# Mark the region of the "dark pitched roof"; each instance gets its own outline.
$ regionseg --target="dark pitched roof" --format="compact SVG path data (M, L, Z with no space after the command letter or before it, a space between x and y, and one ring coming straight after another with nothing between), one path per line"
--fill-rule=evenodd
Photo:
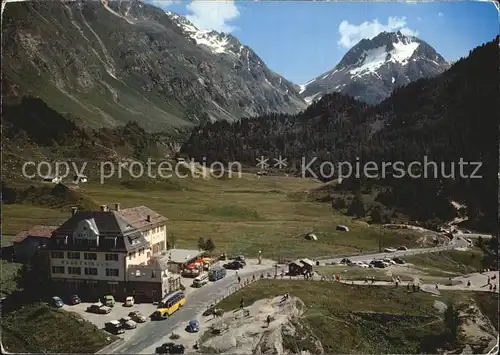
M92 220L101 235L125 235L130 234L136 231L136 229L128 223L115 211L78 211L75 215L71 217L58 228L55 232L57 234L72 234L82 220Z
M49 238L51 237L53 232L58 228L57 226L37 225L36 225L27 230L25 230L20 232L13 238L13 242L18 243L22 242L22 241L28 237Z
M168 220L167 218L149 208L145 206L140 206L136 207L128 208L115 212L125 220L132 226L141 230L153 228L157 226L165 224ZM148 223L147 217L150 216L150 220Z
M54 241L51 246L51 249L74 250L90 250L129 251L150 247L149 243L142 235L139 230L131 225L126 221L115 211L78 211L59 227L54 232ZM99 246L91 248L86 245L81 245L74 243L72 236L79 223L84 220L89 220L100 235ZM56 239L67 236L67 244L57 243Z

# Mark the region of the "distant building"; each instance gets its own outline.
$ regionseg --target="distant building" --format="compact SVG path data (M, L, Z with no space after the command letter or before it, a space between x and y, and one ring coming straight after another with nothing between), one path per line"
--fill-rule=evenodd
M308 259L299 259L288 264L289 269L288 273L291 277L292 276L302 275L306 273L311 273L313 272L314 262Z
M55 226L37 225L26 230L20 232L12 239L13 247L13 256L15 261L21 263L27 263L31 261L39 249L46 246L49 242L53 232L59 227Z
M167 261L169 270L173 272L179 273L190 264L192 263L206 252L198 250L182 249L170 249L163 253L162 257Z
M112 294L119 299L131 294L145 300L158 300L172 291L172 287L180 287L180 281L176 281L178 277L169 274L166 263L162 263L153 258L154 254L158 256L166 247L168 219L145 206L124 209L120 209L120 204L116 204L114 211L103 205L100 211L80 211L73 207L71 217L54 231L47 248L50 252L50 277L57 292L72 292L95 298L108 294Z

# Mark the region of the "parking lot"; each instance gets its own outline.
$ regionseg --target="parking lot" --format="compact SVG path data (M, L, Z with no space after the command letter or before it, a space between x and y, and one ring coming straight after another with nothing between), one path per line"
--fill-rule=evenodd
M85 319L96 325L100 328L104 328L104 324L112 320L118 320L123 317L127 317L131 311L138 311L148 318L147 322L149 322L149 316L155 311L156 307L155 305L146 303L136 304L131 307L126 307L122 305L122 303L117 302L109 314L96 314L85 311L93 303L85 303L83 302L76 305L64 305L63 309L71 312L75 312L81 315ZM125 330L127 331L119 336L126 339L136 330ZM137 325L138 329L142 324L138 323Z
M63 309L71 312L75 312L79 314L85 319L96 325L100 328L104 328L105 323L114 320L119 320L120 318L127 317L131 311L138 311L144 315L147 319L147 322L150 322L149 316L156 310L156 306L151 303L137 303L131 307L125 307L121 302L117 302L109 314L96 314L87 312L86 309L94 303L83 302L76 305L64 305ZM263 260L261 265L255 260L248 260L245 268L239 271L239 275L241 275L242 280L249 279L254 275L258 279L262 270L270 267L274 263L269 260ZM182 277L180 282L184 285L186 295L188 296L198 292L203 292L203 288L195 288L191 286L194 279ZM124 334L120 334L119 336L126 340L130 338L136 330L126 330ZM236 278L236 270L227 270L227 274L226 278ZM143 324L138 323L137 329L140 329Z

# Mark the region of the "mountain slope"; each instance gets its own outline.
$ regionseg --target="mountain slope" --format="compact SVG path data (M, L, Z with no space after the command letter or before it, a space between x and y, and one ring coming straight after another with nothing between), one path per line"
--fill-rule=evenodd
M350 95L355 98L372 104L377 103L388 97L394 89L424 77L431 77L439 74L449 68L450 64L430 46L425 42L415 37L404 36L400 31L394 33L382 32L371 40L363 39L346 53L340 62L331 70L321 75L302 86L301 94L307 102L316 100L326 93L339 92Z
M77 0L73 1L36 1L8 3L3 12L2 28L4 100L9 103L19 102L24 95L38 96L55 109L81 119L80 123L91 127L112 126L135 120L148 130L167 130L210 120L236 120L243 116L253 116L271 112L297 112L305 106L295 86L270 71L254 52L245 46L239 56L216 53L197 43L179 26L178 21L160 9L139 1L124 1L102 2ZM240 44L233 37L234 45Z
M392 177L390 165L385 176L373 179L374 170L368 170L370 176L351 177L339 186L356 190L370 188L375 184L382 185L387 191L379 196L380 202L402 210L414 220L436 218L448 219L453 212L449 200L460 201L468 205L468 217L481 222L477 224L492 231L497 229L497 186L498 162L497 151L500 108L498 103L500 74L498 70L499 55L497 39L473 50L468 58L457 61L449 70L434 78L424 78L395 90L391 96L378 105L370 106L338 93L328 94L298 115L270 115L265 117L245 120L230 125L210 124L193 132L188 142L184 144L182 151L198 160L206 157L207 161L236 161L255 166L257 157L287 158L289 170L310 175L314 174L326 181L338 177L339 165L334 165L334 173L322 162L349 162L354 170L356 162L375 162L380 169L386 163L402 162L406 168L412 162L436 162L438 176L429 168L426 178L413 178L407 174L402 178ZM480 170L472 177L477 165L466 164L461 173L458 163L462 162L482 162ZM455 178L448 178L453 170ZM349 170L344 167L344 175Z

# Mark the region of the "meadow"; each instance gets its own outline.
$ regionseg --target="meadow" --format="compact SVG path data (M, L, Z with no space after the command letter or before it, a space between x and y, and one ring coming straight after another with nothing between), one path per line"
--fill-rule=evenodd
M401 245L412 246L417 245L417 236L407 232L382 231L378 226L370 226L366 221L356 220L332 209L329 203L319 202L310 197L325 185L315 180L284 176L259 176L244 172L241 177L204 178L173 178L162 180L144 179L140 180L122 179L108 180L104 185L97 182L81 184L75 189L81 198L93 202L95 206L106 204L112 208L117 201L123 208L145 205L168 218L168 240L178 248L196 248L199 237L213 239L216 246L215 253L242 253L248 256L257 256L259 249L265 258L317 257L344 254L351 254L378 250L380 237L384 246ZM64 207L41 205L31 199L29 203L8 204L3 206L3 232L7 235L13 235L35 224L59 224L69 217L70 209L68 203ZM346 233L335 229L338 224L348 225L350 231ZM317 241L305 240L304 235L311 232L318 237Z

